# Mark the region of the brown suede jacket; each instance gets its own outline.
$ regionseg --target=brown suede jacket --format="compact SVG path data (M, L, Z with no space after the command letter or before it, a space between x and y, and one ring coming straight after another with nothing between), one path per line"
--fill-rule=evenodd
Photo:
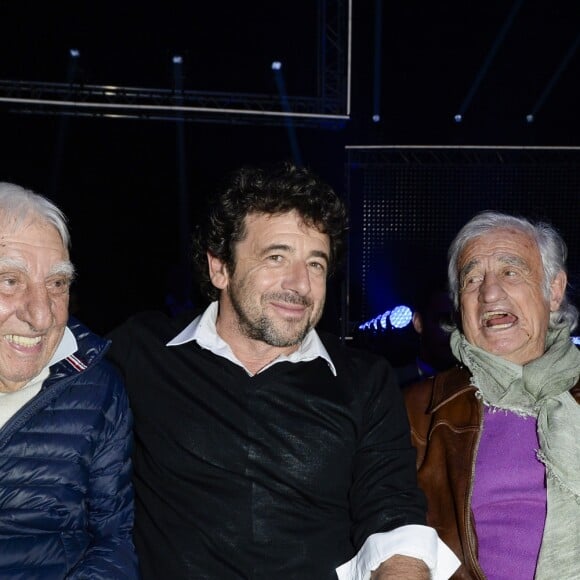
M440 537L454 552L462 563L451 579L457 580L486 578L479 566L477 537L471 511L471 499L476 454L482 422L482 404L475 396L475 388L470 385L470 372L462 367L455 367L436 376L414 384L404 389L405 400L410 421L412 441L417 450L417 464L419 484L427 496L428 504L428 524L436 529ZM580 405L580 382L570 391Z

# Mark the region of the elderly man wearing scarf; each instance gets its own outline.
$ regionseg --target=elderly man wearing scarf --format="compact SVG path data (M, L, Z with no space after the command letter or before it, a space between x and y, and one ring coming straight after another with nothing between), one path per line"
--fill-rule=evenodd
M449 288L458 314L458 327L451 330L451 345L459 366L407 388L405 394L417 459L419 481L429 501L428 522L463 562L453 579L510 579L563 580L580 578L580 355L569 337L577 322L578 310L567 300L566 245L555 229L546 224L488 210L477 215L462 228L449 248Z

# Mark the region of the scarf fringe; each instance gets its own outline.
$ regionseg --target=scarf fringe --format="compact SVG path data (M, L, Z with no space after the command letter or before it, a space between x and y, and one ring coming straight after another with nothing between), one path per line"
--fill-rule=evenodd
M536 455L539 461L545 465L547 477L552 478L561 490L565 491L570 494L578 505L580 505L580 496L563 481L554 470L552 466L549 461L545 455L541 450L537 450Z
M491 403L487 400L482 392L479 388L474 382L472 376L470 385L476 387L475 397L479 400L488 408L490 413L496 413L502 411L506 414L509 412L511 412L521 417L526 417L535 416L535 414L518 408L507 407L500 407Z

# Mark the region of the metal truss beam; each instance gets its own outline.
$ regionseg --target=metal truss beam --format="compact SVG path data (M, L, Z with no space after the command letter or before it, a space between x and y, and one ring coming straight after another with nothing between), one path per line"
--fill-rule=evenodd
M341 128L350 117L350 86L351 0L318 0L319 26L318 64L320 82L317 96L286 96L283 108L280 95L226 92L178 91L167 89L96 85L74 83L52 83L29 81L0 80L0 104L7 105L10 112L50 115L70 115L100 117L190 121L223 123L280 125L291 122L296 126L319 126L329 128Z
M358 166L369 164L414 164L429 165L452 164L501 165L508 163L540 163L556 160L560 163L568 163L577 164L580 160L580 146L551 146L459 145L455 146L449 145L352 145L345 147L350 165L354 163Z

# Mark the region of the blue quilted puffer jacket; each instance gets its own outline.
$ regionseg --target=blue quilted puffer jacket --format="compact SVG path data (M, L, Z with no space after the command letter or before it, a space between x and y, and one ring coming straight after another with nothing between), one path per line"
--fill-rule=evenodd
M54 365L40 392L0 429L0 580L69 580L76 579L105 580L138 578L136 557L132 539L133 517L133 497L130 460L132 419L123 385L115 370L102 358L109 344L71 319L69 326L76 338L79 348L74 355Z

